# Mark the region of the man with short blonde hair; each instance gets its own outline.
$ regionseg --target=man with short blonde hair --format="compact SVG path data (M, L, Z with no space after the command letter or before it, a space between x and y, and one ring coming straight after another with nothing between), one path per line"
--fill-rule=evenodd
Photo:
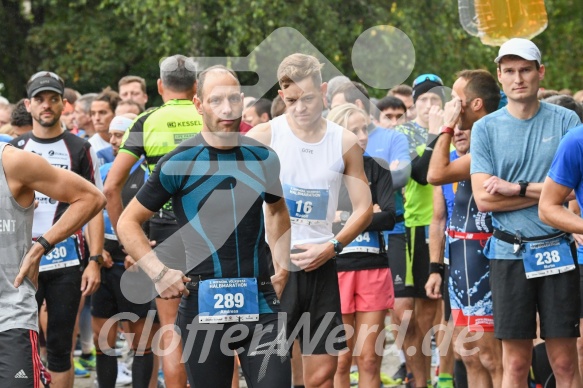
M297 53L285 58L278 67L277 74L279 84L282 89L286 89L290 84L295 83L306 78L311 77L315 85L319 85L322 84L321 68L323 67L315 57Z
M321 65L315 57L297 53L284 58L277 71L280 88L279 93L287 108L285 114L253 128L249 135L274 149L280 158L281 166L280 178L283 185L283 192L290 214L292 233L291 273L281 299L282 310L287 313L288 334L292 339L299 334L304 363L304 382L307 387L332 387L338 361L338 352L346 348L346 339L340 312L340 300L336 267L334 257L369 225L372 215L371 196L363 165L362 150L355 135L334 123L321 118L328 84L322 82ZM332 232L332 224L335 217L340 187L343 179L350 195L353 211L344 228L336 235Z

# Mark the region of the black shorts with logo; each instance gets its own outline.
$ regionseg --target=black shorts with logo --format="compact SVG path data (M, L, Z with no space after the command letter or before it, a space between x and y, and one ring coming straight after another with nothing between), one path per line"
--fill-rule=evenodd
M492 292L495 336L500 339L536 339L536 315L538 311L540 319L540 338L568 338L579 337L579 321L581 305L580 300L580 275L577 260L574 260L576 268L570 271L542 277L527 279L525 273L524 265L522 260L512 260L490 259L490 284ZM573 257L577 258L573 242L571 249Z
M38 337L36 332L28 329L16 328L0 332L0 386L14 388L38 388L44 385L41 379L41 375L44 369L42 366L38 350Z
M394 244L393 249L402 249L400 244L405 244L405 260L392 260L389 255L389 262L393 277L394 283L398 276L403 279L404 287L399 288L395 286L395 298L415 298L428 299L425 288L429 275L429 261L428 228L425 226L416 226L418 227L406 228L406 235L394 235L395 237L399 236L398 240L389 239L389 250L391 250L391 244ZM407 285L407 277L412 277L413 283ZM395 261L399 262L399 267L395 262Z

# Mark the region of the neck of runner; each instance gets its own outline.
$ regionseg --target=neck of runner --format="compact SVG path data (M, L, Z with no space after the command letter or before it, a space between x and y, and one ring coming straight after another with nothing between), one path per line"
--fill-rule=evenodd
M514 101L509 99L507 106L508 112L514 117L522 120L526 120L531 118L536 115L540 107L540 103L536 96L533 100L527 101Z
M226 150L231 149L239 145L239 132L218 132L202 131L201 133L208 145L212 147L217 149Z
M297 125L293 119L286 115L287 122L293 134L299 139L307 143L317 143L322 140L326 133L327 127L327 123L325 119L321 118L314 124L310 126L301 126Z
M64 131L59 120L55 125L49 127L45 127L41 125L35 121L33 121L33 129L32 131L35 137L43 139L49 139L54 138L62 134Z

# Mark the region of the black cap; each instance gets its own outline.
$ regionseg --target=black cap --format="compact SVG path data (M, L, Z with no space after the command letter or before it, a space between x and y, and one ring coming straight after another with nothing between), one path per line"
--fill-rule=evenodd
M41 71L33 75L30 79L27 85L27 93L29 98L33 97L39 93L45 91L52 91L57 93L62 96L64 93L64 81L56 74L52 72L45 71Z

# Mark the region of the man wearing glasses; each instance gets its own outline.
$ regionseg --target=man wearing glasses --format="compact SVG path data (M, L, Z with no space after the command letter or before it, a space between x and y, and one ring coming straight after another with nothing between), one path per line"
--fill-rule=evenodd
M405 280L405 287L401 290L395 289L395 321L400 326L404 324L407 328L404 343L407 365L412 374L408 375L408 380L414 379L417 386L425 385L429 379L428 360L430 356L421 353L423 338L432 326L437 307L437 301L428 299L424 287L428 277L429 267L428 229L431 222L433 210L432 202L433 194L433 187L427 184L427 170L433 144L437 140L438 130L429 130L429 112L432 107L442 108L445 98L442 79L433 74L424 74L414 79L412 96L417 112L417 118L394 129L404 134L408 140L411 159L411 176L405 188L405 222L407 238L405 263L390 259L394 279L398 276Z
M40 272L36 297L39 307L46 301L48 316L48 324L46 333L49 369L56 387L72 387L74 378L71 357L73 331L81 295L87 296L95 292L100 284L100 267L103 261L102 255L104 230L103 217L101 212L89 222L87 230L90 255L90 261L81 273L80 266L86 256L84 238L80 227L63 241L41 238L63 215L70 205L65 202L61 202L37 191L35 198L39 206L35 209L32 236L35 240L48 241L44 255L40 262ZM72 171L101 188L102 184L98 169L96 153L88 142L63 129L60 122L60 117L64 107L64 81L54 73L43 71L32 76L27 85L28 98L25 104L33 119L33 130L12 140L11 144L21 149L40 155L53 166ZM53 244L55 249L51 252Z

